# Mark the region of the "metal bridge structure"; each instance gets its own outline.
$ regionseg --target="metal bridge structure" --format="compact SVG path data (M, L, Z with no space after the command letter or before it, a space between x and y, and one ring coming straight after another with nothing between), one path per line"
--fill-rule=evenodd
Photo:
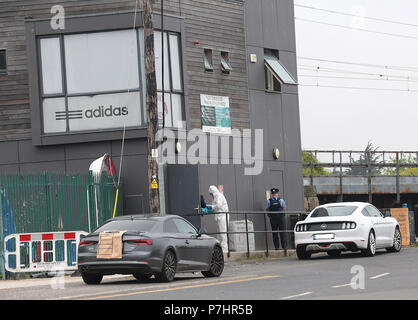
M353 201L353 199L364 199L371 203L376 198L383 196L397 202L408 200L411 205L418 204L418 151L385 151L367 150L363 151L347 150L304 150L305 159L303 163L304 173L304 185L316 188L317 197L326 196L332 196L339 201Z

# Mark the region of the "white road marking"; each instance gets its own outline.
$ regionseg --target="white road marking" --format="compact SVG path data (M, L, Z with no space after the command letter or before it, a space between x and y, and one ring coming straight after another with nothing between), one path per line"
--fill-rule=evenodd
M382 273L384 274L380 274L369 278L370 279L377 279L385 276L391 274L389 273Z
M333 286L331 287L334 288L338 288L342 287L351 286L351 283L346 284Z
M283 299L289 299L302 296L308 295L314 293L312 292L306 292L304 293L303 293L295 295L284 297L280 298Z

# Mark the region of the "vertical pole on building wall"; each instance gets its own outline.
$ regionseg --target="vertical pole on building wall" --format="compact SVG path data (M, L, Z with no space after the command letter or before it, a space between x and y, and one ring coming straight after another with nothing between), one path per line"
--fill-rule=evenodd
M164 81L165 77L164 73L165 69L164 63L165 59L164 48L164 0L161 0L161 51L161 59L162 73L161 71L162 77L162 114L163 120L162 127L165 128L165 85Z
M157 149L157 144L155 138L158 128L157 88L156 83L154 44L154 35L152 17L151 0L143 0L144 20L144 33L145 65L146 89L147 126L148 172L149 198L150 215L158 215L160 212L159 195L158 182L156 188L152 182L158 180L158 158L153 157L152 151Z
M367 167L368 185L368 202L371 203L372 203L372 178L371 161L371 156L370 151L367 151L366 153Z
M343 202L343 180L342 163L342 153L340 150L340 171L339 176L340 192L340 197L339 201L342 202Z
M396 193L397 201L400 202L400 187L399 178L400 180L399 173L399 154L400 153L396 152Z

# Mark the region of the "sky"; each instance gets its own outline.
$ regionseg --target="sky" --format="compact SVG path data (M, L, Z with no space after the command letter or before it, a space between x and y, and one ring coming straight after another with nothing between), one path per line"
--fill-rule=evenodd
M364 150L369 141L380 150L418 151L418 19L418 1L414 0L337 0L295 0L295 22L298 65L299 99L301 126L302 146L303 150ZM367 17L412 24L415 26L396 23L390 23L368 19ZM358 28L400 35L396 36L360 31ZM306 6L334 11L330 13L300 6ZM317 21L333 25L324 25L302 19ZM352 64L330 62L334 61L356 63ZM342 12L351 15L341 15L334 12ZM313 58L329 61L309 60ZM329 86L340 87L345 88L330 88ZM334 25L346 26L341 28Z

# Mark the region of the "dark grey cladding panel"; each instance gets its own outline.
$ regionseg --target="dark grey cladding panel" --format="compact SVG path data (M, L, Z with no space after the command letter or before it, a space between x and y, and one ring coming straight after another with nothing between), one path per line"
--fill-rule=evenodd
M145 138L141 139L129 139L128 141L126 138L124 144L123 149L123 156L128 155L146 155L148 151L147 150L147 140L148 139ZM122 149L122 140L116 140L111 142L111 148L112 156L120 156Z
M262 5L262 1L256 0L245 1L245 25L247 46L254 46L263 47L263 27L262 23L263 19L261 7Z
M206 199L211 201L211 198L209 194L209 186L212 185L218 185L218 172L217 165L199 165L199 184L200 194L202 194L205 198Z
M295 80L299 80L297 78L297 68L296 57L296 53L292 52L284 51L279 51L279 56L280 60L283 65ZM296 94L298 93L298 89L297 85L282 85L282 92L285 93L289 93Z
M277 14L278 14L278 0L263 0L259 2L261 2L262 22L263 33L262 37L263 41L263 46L267 48L271 48L276 49L279 47L279 40L277 36L277 31L279 26Z
M229 210L236 211L237 209L236 187L235 176L235 165L218 165L218 185L223 185L224 191L224 195L227 199Z
M75 159L66 161L66 169L67 173L80 173L87 174L89 170L90 165L97 157L95 158Z
M94 143L72 144L65 146L66 159L82 159L91 158L96 159L104 155L106 152L110 154L111 152L111 142L96 142Z
M20 167L20 172L23 173L39 173L44 171L60 173L65 172L65 161L49 161L47 162L25 163L21 164Z
M247 49L247 55L248 63L247 61L248 71L248 85L250 90L254 89L255 90L265 90L265 83L264 60L264 47L248 46ZM257 63L250 63L250 54L256 54L257 58Z
M277 0L277 11L278 27L278 31L276 34L279 44L278 49L283 50L295 52L296 50L295 32L294 11L294 0Z
M123 183L123 192L125 204L124 211L125 214L149 213L148 198L148 187L147 164L147 160L145 156L141 155L124 155L122 161L121 176L121 180ZM120 156L112 157L119 175Z
M288 208L294 211L304 211L304 197L303 192L300 192L301 185L303 185L303 176L302 167L300 163L292 162L286 162L284 165L285 170L284 171L284 184L286 187L286 201Z
M240 165L235 165L235 175L236 189L237 207L237 211L247 210L253 207L253 194L254 193L253 186L253 176L245 175L244 170L244 166Z
M0 173L9 174L19 173L19 166L16 164L6 164L4 165L0 165Z
M264 162L263 172L259 175L253 177L254 185L253 183L254 203L254 210L264 210L266 202L266 196L265 192L273 187L278 187L280 190L280 196L286 196L286 187L283 182L283 174L284 166L282 162L268 161Z
M251 0L245 2L245 13L246 37L247 45L252 46L290 51L294 52L296 51L294 19L293 0Z
M64 151L64 146L59 146L37 147L33 146L31 140L24 140L19 142L19 154L21 163L35 162L50 161L57 161L64 160L65 156Z
M295 161L300 162L302 155L300 145L301 145L300 124L299 109L298 102L298 98L296 95L286 94L282 94L283 104L283 126L285 134L284 137L284 157L285 161Z
M282 98L282 94L273 93L269 93L265 92L265 99L267 107L267 121L266 123L267 129L264 134L264 138L265 142L264 159L267 160L273 160L273 149L278 148L281 154L285 153L284 142L284 136L285 132L284 127L283 107ZM281 157L280 160L284 160Z
M124 155L122 161L121 176L124 180L125 185L125 189L130 190L137 190L134 192L148 192L147 158L146 156L142 155ZM112 158L117 169L119 169L119 163L121 158L118 156Z
M16 164L20 161L18 161L19 157L18 152L18 142L16 141L2 141L4 142L0 142L0 165L7 164L12 164L12 163Z

